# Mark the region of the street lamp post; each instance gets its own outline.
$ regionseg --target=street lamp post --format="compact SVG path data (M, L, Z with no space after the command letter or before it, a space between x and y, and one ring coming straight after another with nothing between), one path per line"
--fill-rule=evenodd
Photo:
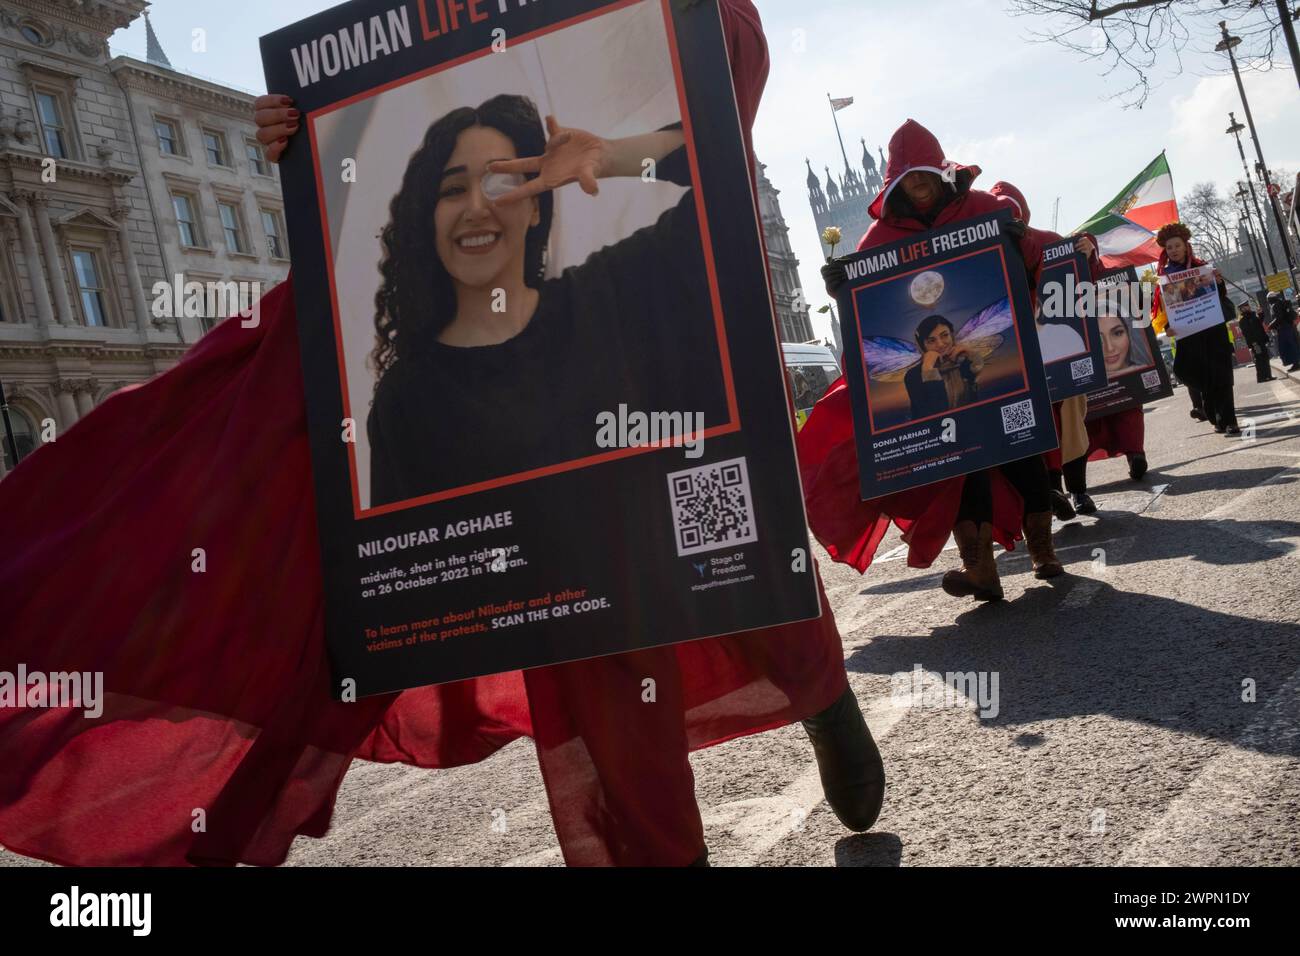
M832 330L837 342L840 342L839 327L839 322L837 314L835 311L833 303L828 303L817 309L818 313L823 315L830 314L832 322ZM841 342L839 345L841 352L843 347Z
M1216 45L1216 51L1227 52L1243 106L1259 164L1258 170L1264 183L1268 199L1277 224L1292 283L1296 283L1295 264L1289 244L1286 240L1286 227L1276 197L1273 192L1266 161L1263 156L1262 150L1233 50L1242 40L1238 37L1230 36L1226 28L1226 21L1219 21L1223 39Z
M1297 35L1293 24L1292 15L1288 8L1287 0L1276 0L1281 25L1296 75L1298 85L1300 85L1300 46L1297 42Z
M1234 112L1230 112L1231 126L1225 131L1235 137L1246 178L1245 182L1249 188L1249 192L1262 233L1264 247L1272 267L1271 271L1275 274L1278 270L1278 265L1271 246L1268 240L1268 233L1251 177L1240 134L1246 127L1236 121ZM1261 282L1264 274L1261 273Z
M1242 221L1246 230L1248 242L1257 273L1258 280L1263 286L1265 274L1264 265L1256 241L1253 228L1250 219L1250 210L1247 204L1247 193L1244 185L1240 184L1236 196L1240 200L1242 211Z

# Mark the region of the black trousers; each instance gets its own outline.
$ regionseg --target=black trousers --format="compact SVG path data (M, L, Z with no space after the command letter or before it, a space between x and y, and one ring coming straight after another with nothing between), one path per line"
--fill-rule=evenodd
M1256 368L1257 382L1266 382L1272 378L1269 352L1266 345L1260 346L1252 346L1252 354Z
M1051 485L1047 467L1041 455L1037 455L997 467L1021 496L1024 502L1023 516L1050 510L1050 494ZM993 515L992 468L966 476L957 521L973 521L978 524L991 522Z
M1233 368L1231 356L1213 355L1207 363L1208 378L1202 393L1203 407L1209 421L1217 428L1237 427L1233 389Z

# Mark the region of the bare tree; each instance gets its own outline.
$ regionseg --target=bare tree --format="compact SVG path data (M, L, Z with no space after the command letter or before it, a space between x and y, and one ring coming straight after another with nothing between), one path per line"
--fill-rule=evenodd
M1098 4L1098 0L1008 0L1012 14L1038 19L1043 26L1029 31L1030 38L1039 42L1050 42L1100 63L1103 77L1115 74L1132 83L1120 93L1126 107L1142 107L1151 92L1159 62L1172 57L1175 75L1182 72L1184 51L1212 51L1221 38L1217 23L1226 20L1232 33L1243 38L1235 53L1242 69L1268 70L1273 64L1275 48L1281 47L1280 58L1287 58L1277 5L1253 0L1131 0ZM1224 55L1221 67L1225 73L1231 69Z
M1235 251L1239 210L1232 202L1220 195L1218 188L1214 183L1208 181L1195 184L1179 203L1180 216L1193 232L1195 247L1199 255L1208 260L1215 261L1223 259Z

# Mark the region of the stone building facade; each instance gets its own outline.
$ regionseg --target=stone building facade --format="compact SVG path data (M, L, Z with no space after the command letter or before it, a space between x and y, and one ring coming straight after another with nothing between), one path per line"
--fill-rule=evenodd
M779 205L779 192L772 184L766 174L766 166L759 161L757 169L759 208L772 281L781 342L802 343L810 341L814 335L809 315L809 308L801 288L798 260L795 256L789 240L789 231Z
M288 274L288 256L278 178L253 139L252 96L172 70L150 26L148 61L109 55L108 37L145 13L146 0L0 0L0 372L21 456L65 430L119 388L148 379L173 366L219 316L169 318L154 307L157 283L243 281L265 292ZM0 477L13 465L1 434Z

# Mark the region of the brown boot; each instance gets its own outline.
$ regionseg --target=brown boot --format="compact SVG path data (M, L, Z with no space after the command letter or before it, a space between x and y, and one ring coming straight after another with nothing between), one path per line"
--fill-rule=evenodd
M1036 578L1045 579L1057 577L1065 572L1054 551L1051 532L1052 513L1048 512L1041 512L1024 516L1023 528L1027 549L1032 561Z
M945 574L942 583L943 591L956 598L972 596L978 601L990 601L1001 600L1004 596L992 548L992 525L987 523L977 525L971 521L959 521L954 528L954 534L963 565L961 571L950 571Z

